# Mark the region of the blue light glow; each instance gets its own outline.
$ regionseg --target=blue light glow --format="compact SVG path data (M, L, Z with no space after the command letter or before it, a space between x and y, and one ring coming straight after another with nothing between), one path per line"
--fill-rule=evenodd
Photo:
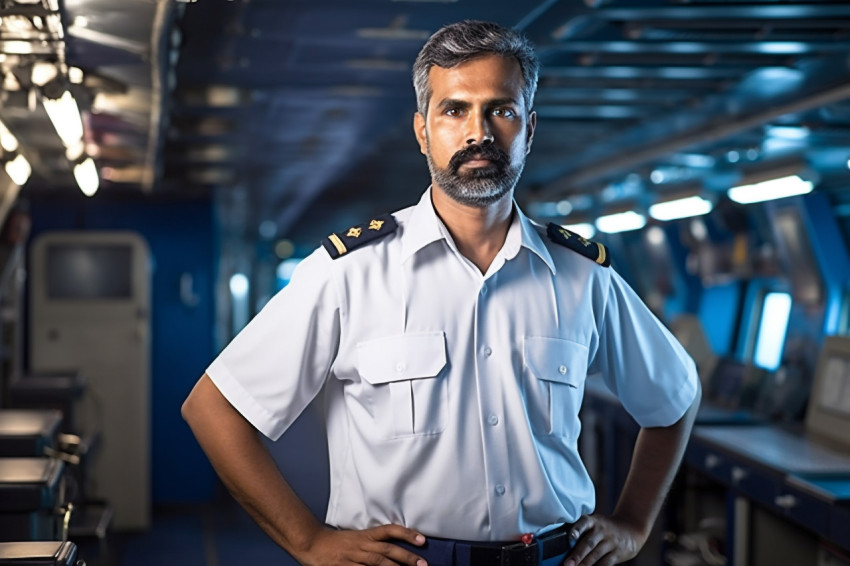
M792 300L788 293L780 292L773 292L765 294L756 342L755 353L753 362L757 366L770 371L777 369L780 364L791 308Z

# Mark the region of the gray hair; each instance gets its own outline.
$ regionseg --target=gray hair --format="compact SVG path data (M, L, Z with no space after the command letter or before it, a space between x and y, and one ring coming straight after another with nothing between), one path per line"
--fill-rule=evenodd
M427 115L428 105L432 92L429 81L429 70L435 65L444 68L450 68L479 57L491 54L514 58L518 61L524 81L522 93L527 110L531 110L538 80L539 62L533 46L529 40L519 32L491 22L466 20L442 27L430 37L422 48L413 65L413 80L417 101L418 110L423 116Z

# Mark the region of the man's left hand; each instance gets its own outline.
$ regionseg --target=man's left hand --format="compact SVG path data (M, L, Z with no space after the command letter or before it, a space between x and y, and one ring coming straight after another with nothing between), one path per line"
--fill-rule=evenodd
M642 535L638 529L621 519L596 514L582 516L575 524L568 535L576 542L574 547L564 562L564 566L612 566L623 562L635 557L645 542L646 537Z

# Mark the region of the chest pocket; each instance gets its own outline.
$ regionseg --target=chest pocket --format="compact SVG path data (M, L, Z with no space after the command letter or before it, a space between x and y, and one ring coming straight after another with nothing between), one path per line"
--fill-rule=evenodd
M378 426L391 438L439 434L445 429L447 418L447 388L446 377L443 373L446 363L445 336L443 332L396 335L362 342L357 345L358 359L358 370L363 380L371 386L366 388L372 397L373 415Z
M525 398L533 431L537 434L577 438L580 430L578 415L582 400L587 369L588 349L584 344L561 339L542 337L525 337L523 355L524 359L523 386Z

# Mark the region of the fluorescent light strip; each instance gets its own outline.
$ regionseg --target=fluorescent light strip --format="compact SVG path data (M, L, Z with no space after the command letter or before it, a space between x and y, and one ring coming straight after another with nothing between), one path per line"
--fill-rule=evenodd
M596 227L599 231L607 233L615 233L639 229L644 227L646 223L646 216L632 211L618 213L599 217L595 222Z
M649 215L653 218L660 221L666 221L702 215L706 214L712 210L713 206L712 202L699 196L688 197L664 202L657 203L649 207Z
M731 200L741 204L748 204L806 194L813 190L813 182L805 181L798 176L793 175L750 185L737 186L729 189L727 194Z
M70 147L82 140L83 136L83 126L81 116L76 101L70 91L65 91L61 97L57 99L52 99L45 97L42 99L43 105L60 138L66 147Z

